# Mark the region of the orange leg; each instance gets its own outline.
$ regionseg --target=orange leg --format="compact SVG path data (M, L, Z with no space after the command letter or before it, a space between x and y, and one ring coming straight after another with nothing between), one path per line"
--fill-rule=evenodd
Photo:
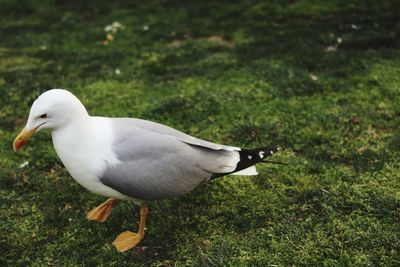
M134 233L129 231L125 231L120 234L114 241L112 244L114 245L119 252L124 252L138 245L141 240L143 239L144 235L145 221L147 216L148 210L147 205L144 203L141 204L140 215L140 220L139 229L138 233Z
M112 198L109 198L109 199L97 207L93 209L87 213L87 219L90 220L94 220L99 222L103 222L107 219L111 212L112 208L117 200Z

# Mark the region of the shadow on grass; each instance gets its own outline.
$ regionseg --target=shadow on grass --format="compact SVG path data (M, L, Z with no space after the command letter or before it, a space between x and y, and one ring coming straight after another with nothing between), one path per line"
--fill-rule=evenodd
M339 165L351 166L359 174L380 172L390 157L390 153L373 147L359 152L353 147L341 153L343 133L349 141L358 137L357 129L348 134L345 118L353 103L345 94L366 85L371 89L383 87L382 81L364 80L376 62L398 56L393 52L399 44L398 1L365 2L337 1L324 5L318 2L294 1L244 1L233 3L207 1L199 2L187 1L107 2L82 1L78 2L52 1L44 3L7 1L1 9L0 50L1 60L12 62L0 68L1 112L0 127L8 132L14 129L16 118L25 117L30 102L43 90L55 87L84 87L98 80L143 81L145 85L138 90L151 91L151 101L158 96L161 100L150 107L141 107L143 116L162 121L170 119L178 123L181 129L189 129L194 124L207 128L219 114L242 115L231 119L221 116L217 124L230 125L227 140L250 146L264 145L265 140L280 144L312 163L293 176L281 174L278 179L283 192L275 193L279 188L270 181L242 181L248 188L242 188L232 182L212 182L177 200L158 202L151 205L147 235L142 245L150 247L137 262L144 265L152 260L159 260L158 264L168 265L185 254L192 260L202 253L199 264L221 263L237 255L242 249L235 246L237 236L281 222L293 232L301 244L309 233L301 224L308 219L313 228L315 222L325 222L338 214L346 216L357 212L383 218L392 223L399 218L390 211L398 209L399 204L395 197L371 190L358 197L358 191L343 187L340 195L326 193L317 182L299 189L298 175L318 175ZM7 196L1 204L9 212L15 198L23 208L10 216L23 222L4 225L1 232L15 234L22 230L30 233L29 241L20 246L27 236L19 234L10 247L2 240L0 246L13 263L33 260L38 259L37 265L43 265L49 256L69 260L69 265L79 265L82 259L89 265L98 265L104 261L132 263L132 254L116 255L110 244L117 234L126 229L135 230L139 209L126 205L117 208L106 225L87 223L84 216L90 205L99 205L103 199L89 197L73 182L58 181L53 176L44 181L34 178L29 185L13 176L28 176L14 170L16 163L10 164L0 184ZM38 150L35 155L38 161L30 175L51 174L51 167L56 164L54 155ZM104 27L114 21L121 21L127 28L117 35L113 43L106 45ZM232 233L232 237L214 243L206 251L197 248L217 235ZM199 83L190 88L190 93L182 93L175 86L189 77ZM400 138L396 135L388 142L390 152L398 151ZM325 112L325 106L330 104L344 113ZM367 110L367 118L374 123L374 110ZM374 101L366 91L363 101L369 104ZM31 245L40 248L39 256L31 252ZM326 97L337 91L343 93L341 97ZM66 173L56 171L62 178L70 179ZM261 198L280 198L271 203ZM212 82L212 86L205 86L202 79ZM312 106L323 101L323 105L312 110ZM27 109L14 109L22 103ZM318 98L313 102L305 102L312 97ZM66 251L74 254L62 258ZM121 67L121 74L117 76L116 69ZM346 243L337 243L341 250ZM260 243L268 248L269 241ZM234 78L240 82L228 84ZM120 93L116 89L109 97ZM31 234L43 234L43 239ZM394 119L388 115L383 121ZM285 254L282 258L294 258ZM30 207L35 202L36 210ZM108 92L111 88L100 88ZM254 188L258 194L251 194Z

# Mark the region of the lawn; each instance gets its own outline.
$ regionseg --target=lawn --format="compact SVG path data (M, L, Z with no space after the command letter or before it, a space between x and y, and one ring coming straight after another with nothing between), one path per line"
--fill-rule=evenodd
M380 266L400 266L400 1L329 1L307 0L263 1L67 1L54 0L37 1L0 1L0 266ZM191 193L179 198L150 203L146 236L140 248L121 254L110 244L121 231L137 229L140 208L131 203L122 203L115 208L108 221L102 224L85 220L86 212L106 200L85 190L71 178L54 152L49 131L38 134L18 154L12 151L12 141L26 121L31 103L42 92L52 88L65 88L77 95L92 115L137 117L163 123L198 137L220 143L251 148L275 143L283 148L273 159L288 165L264 164L258 167L260 174L254 177L228 176L203 184Z

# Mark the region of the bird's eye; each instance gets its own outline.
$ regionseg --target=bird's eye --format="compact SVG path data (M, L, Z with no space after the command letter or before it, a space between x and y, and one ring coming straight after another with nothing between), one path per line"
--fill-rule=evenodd
M44 114L40 115L40 118L44 118L42 119L47 118L47 114Z

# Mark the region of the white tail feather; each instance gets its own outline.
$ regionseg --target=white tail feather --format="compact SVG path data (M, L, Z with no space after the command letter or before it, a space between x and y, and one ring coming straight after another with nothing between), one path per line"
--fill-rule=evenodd
M258 175L258 173L255 166L251 166L247 168L231 174L229 175L240 175L247 176Z

